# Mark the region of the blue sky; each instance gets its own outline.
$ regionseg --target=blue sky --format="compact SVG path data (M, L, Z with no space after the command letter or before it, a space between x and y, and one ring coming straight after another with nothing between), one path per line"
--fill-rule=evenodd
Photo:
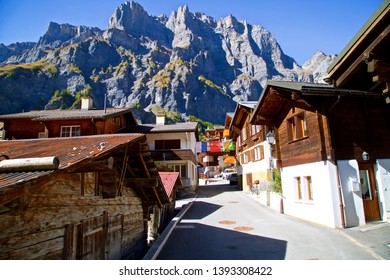
M150 15L157 16L163 13L168 15L180 6L187 4L191 12L203 12L217 20L232 14L240 20L247 20L248 23L261 25L266 28L272 33L283 49L284 53L294 58L301 65L319 49L327 54L339 53L349 41L382 3L384 0L328 0L324 1L314 0L209 0L137 0ZM108 20L115 10L124 0L0 0L0 43L7 45L12 43L29 41L36 42L46 31L50 21L75 25L82 25L104 29L107 27Z

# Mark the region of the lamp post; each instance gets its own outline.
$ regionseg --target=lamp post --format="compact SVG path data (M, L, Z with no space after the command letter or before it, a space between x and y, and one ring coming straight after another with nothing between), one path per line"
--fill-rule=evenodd
M363 161L368 161L369 159L369 154L365 151L363 151L362 156Z
M273 181L274 179L274 173L273 175L274 164L272 154L272 145L276 144L275 143L275 136L274 134L271 130L267 133L266 138L270 148L270 153L269 162L270 170L272 178Z

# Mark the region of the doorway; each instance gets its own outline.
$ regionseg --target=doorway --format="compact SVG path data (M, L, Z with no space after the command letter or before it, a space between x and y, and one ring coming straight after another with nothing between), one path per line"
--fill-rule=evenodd
M369 164L359 164L359 169L360 181L362 193L362 197L365 217L366 222L367 221L379 220L381 219L378 200L378 195L376 183L374 170L373 165Z

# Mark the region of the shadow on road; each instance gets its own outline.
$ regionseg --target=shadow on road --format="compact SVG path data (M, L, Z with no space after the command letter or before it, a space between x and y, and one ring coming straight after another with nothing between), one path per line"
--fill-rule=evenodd
M220 194L224 192L233 192L240 191L240 189L238 185L223 184L212 184L208 185L203 185L198 187L197 193L199 198L207 198L215 196Z
M177 226L168 243L164 250L160 254L158 259L163 260L281 260L285 259L287 245L287 241L270 238L252 235L234 230L230 229L225 229L206 225L198 223L184 223Z
M196 201L192 206L190 210L190 211L187 212L186 219L187 220L201 219L213 213L222 207L222 206L205 202L200 201Z

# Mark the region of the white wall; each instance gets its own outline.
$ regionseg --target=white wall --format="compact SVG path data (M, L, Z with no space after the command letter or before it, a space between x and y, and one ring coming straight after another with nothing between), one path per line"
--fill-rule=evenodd
M166 133L146 134L148 144L151 151L155 150L155 140L167 140L180 139L180 143L181 149L191 149L196 156L196 137L194 132L176 132L174 133ZM181 161L167 161L166 163L162 162L156 162L157 165L169 164L170 165L176 165L185 164L187 169L187 175L188 179L182 179L182 183L186 186L196 187L197 183L197 167L192 161L186 160Z
M166 133L146 134L146 135L150 150L155 150L155 140L167 140L180 139L181 145L181 149L191 149L196 155L196 140L195 133L191 132L179 132L175 133Z
M327 226L334 228L338 228L342 227L341 222L341 218L339 206L339 196L337 180L336 167L331 162L321 162L304 164L300 165L282 168L281 172L283 193L284 199L283 198L284 213L293 216ZM310 201L304 187L305 183L304 177L311 176L312 186L313 200ZM303 196L302 200L297 200L296 183L296 177L301 177Z
M382 220L388 219L384 216L386 215L385 211L390 212L390 159L378 159L377 162L377 166L376 175L378 186L378 196L380 204L381 206L381 201L383 206L381 210L384 209L383 213L381 212L382 216Z
M345 210L345 217L346 227L351 227L358 226L366 224L361 190L359 182L360 182L359 169L358 162L355 160L342 160L337 162L339 168L340 182L343 195L343 199ZM353 187L355 183L355 188Z

